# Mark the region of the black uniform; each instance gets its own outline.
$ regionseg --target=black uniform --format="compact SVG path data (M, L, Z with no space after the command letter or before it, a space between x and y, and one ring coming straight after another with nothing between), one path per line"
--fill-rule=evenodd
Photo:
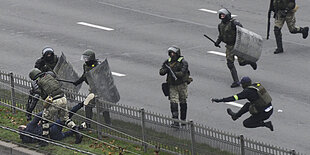
M272 114L273 112L273 108L271 102L270 102L266 104L257 104L262 101L262 97L258 94L258 92L253 86L258 84L256 83L248 87L244 88L245 89L241 92L233 96L228 97L221 99L212 99L212 101L217 102L229 102L239 100L246 99L250 102L248 102L236 113L232 112L228 107L227 111L229 115L231 115L232 119L235 120L242 116L244 114L250 111L251 115L251 116L245 120L243 122L244 127L248 128L265 127L269 128L272 132L273 131L273 127L271 123L271 121L265 122L264 121L268 119Z

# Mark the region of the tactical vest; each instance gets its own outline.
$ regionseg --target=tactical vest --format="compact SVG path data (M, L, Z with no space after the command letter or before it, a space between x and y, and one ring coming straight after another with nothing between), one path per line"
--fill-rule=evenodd
M47 70L43 72L52 71L53 71L53 70L55 67L58 61L58 59L56 55L55 54L52 62L43 61L45 62L46 69L45 67L45 70Z
M60 96L60 97L64 95L64 93L61 89L61 86L59 82L49 74L45 74L43 77L39 78L37 83L39 86L43 91L41 97L45 99L48 96L50 96L54 98L58 96Z
M86 73L95 67L100 63L98 62L95 63L90 66L88 66L85 62L83 65L84 74L82 75L84 76L86 76ZM87 77L85 77L85 81L88 85L88 82L86 78Z
M225 23L221 22L219 25L219 35L222 39L223 42L229 45L233 45L235 44L236 36L236 30L234 22L235 19L231 19L229 22Z
M167 62L168 62L168 64L174 73L176 72L180 72L183 66L182 62L184 58L185 57L179 57L177 61L172 62L172 60L170 57ZM185 75L182 77L180 78L179 76L177 80L174 80L171 74L168 74L167 78L167 82L170 84L174 85L178 85L188 81L189 75L189 71L187 71Z
M290 10L294 9L296 4L295 5L295 0L291 1L293 0L273 0L273 4L274 8L275 11L282 10L286 10L286 9Z
M259 83L254 83L254 84L248 87L248 88L253 89L255 89L257 92L259 96L259 99L258 99L254 101L253 102L254 105L258 107L262 107L267 106L270 102L271 104L272 99L271 97L264 87Z

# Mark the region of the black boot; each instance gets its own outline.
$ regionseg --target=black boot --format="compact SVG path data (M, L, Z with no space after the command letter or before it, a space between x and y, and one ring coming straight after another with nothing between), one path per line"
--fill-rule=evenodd
M274 131L274 129L271 121L266 122L264 123L265 127L269 128L271 131Z
M178 110L178 104L176 103L170 103L170 106L172 114L172 118L178 120L179 115ZM174 121L171 126L175 128L179 128L179 122Z
M237 117L236 113L235 113L229 108L228 107L227 112L231 117L234 121L238 119L240 117Z
M303 27L305 28L300 28L300 30L302 34L303 39L306 39L308 35L309 27Z
M253 69L254 70L258 69L257 68L257 63L255 62L251 62L249 63Z
M77 144L81 143L83 137L84 136L77 132L79 131L77 126L73 128L75 135L76 140L75 138L75 144Z
M180 104L180 108L181 116L180 117L182 121L186 121L187 109L187 103L182 103ZM180 125L184 126L187 125L183 123Z
M274 52L274 54L277 54L285 52L283 50L282 40L282 36L281 29L277 27L274 27L274 32L276 40L277 48Z
M38 144L39 147L44 147L48 145L48 142L44 141L45 140L40 140ZM48 135L42 135L43 139L47 139L46 140L48 139Z
M237 82L239 81L236 81L232 83L230 87L233 88L239 87L241 85Z

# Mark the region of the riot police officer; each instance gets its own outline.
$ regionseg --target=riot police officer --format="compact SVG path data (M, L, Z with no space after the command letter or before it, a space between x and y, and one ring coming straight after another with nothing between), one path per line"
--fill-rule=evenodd
M241 23L235 19L231 17L231 13L226 9L221 9L218 11L219 15L219 19L221 19L221 23L218 26L219 35L217 41L213 44L217 47L219 47L219 44L222 42L226 43L226 54L227 66L229 69L231 73L233 79L233 83L231 84L231 88L237 87L241 86L238 84L239 80L237 72L237 71L234 64L235 56L233 52L232 51L234 47L236 40L236 26L238 26L242 27ZM248 64L250 64L253 69L256 70L258 65L254 62L247 61L240 57L238 57L238 61L240 66L244 66Z
M276 40L277 48L274 52L274 54L283 53L282 36L281 30L285 22L286 22L290 33L294 34L301 33L303 38L306 39L308 35L309 27L299 27L295 25L296 22L295 13L298 9L298 7L295 2L295 0L271 0L270 5L270 9L275 13L274 16L275 20L274 27L274 32Z
M271 102L272 100L269 94L263 86L259 83L252 83L251 79L248 77L243 77L240 82L244 90L236 95L220 99L212 98L212 102L229 102L239 100L246 99L250 102L248 102L236 113L235 113L229 108L228 107L227 112L231 117L234 121L236 120L244 114L248 112L250 112L251 116L243 121L243 125L247 128L266 127L273 131L273 126L271 121L265 122L272 114L273 112L273 108Z
M51 74L47 72L41 72L39 69L35 68L30 71L29 75L30 79L34 81L37 85L37 87L34 91L35 93L40 94L40 97L45 100L44 105L43 103L44 108L42 116L42 129L43 131L42 136L46 138L50 137L49 136L49 131L50 125L48 121L50 120L54 120L55 116L59 118L62 123L72 129L76 135L76 143L80 143L83 136L78 133L78 129L74 122L69 118L69 114L67 109L67 100L64 93L61 89L61 85L60 84L55 78L56 76ZM48 143L44 141L40 141L39 145L44 146L48 145Z
M87 85L88 83L86 76L86 73L101 63L96 59L95 54L92 50L88 49L86 50L85 50L81 57L81 58L85 63L83 65L83 73L81 77L76 81L73 84L76 86L80 84L84 81L85 81ZM92 102L86 106L85 107L85 112L86 118L91 119L92 119L93 115L93 111L92 110L95 105L94 100L92 100ZM87 127L90 128L90 121L86 121ZM93 90L90 90L90 94L92 91Z
M169 87L169 93L170 107L172 115L172 118L177 119L179 119L179 114L178 105L180 105L180 113L181 111L180 119L184 121L186 120L187 108L187 99L188 95L187 88L189 82L191 82L191 78L189 76L188 64L187 62L181 54L180 50L181 49L176 46L172 46L168 48L168 53L169 57L163 64L160 70L159 69L159 74L162 76L167 75L166 81ZM180 123L174 122L172 127L178 127Z
M43 72L49 72L49 71L53 72L53 70L55 67L58 61L58 59L57 55L54 54L54 50L50 47L45 47L42 51L42 57L38 59L37 60L35 63L35 68L37 68ZM29 113L26 113L27 120L31 120L31 114L35 107L38 101L39 95L40 94L35 94L33 90L36 85L33 81L31 84L31 86L32 88L29 93L28 101L26 105L26 111Z

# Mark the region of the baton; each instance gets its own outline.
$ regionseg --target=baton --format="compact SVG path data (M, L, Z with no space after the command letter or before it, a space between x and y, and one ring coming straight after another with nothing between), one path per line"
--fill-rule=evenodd
M177 81L177 78L175 74L172 70L171 67L166 64L165 65L169 70L171 74L175 81L176 79Z
M72 83L73 85L74 81L72 81L61 79L57 79L57 81L65 82L70 83Z
M215 44L216 42L211 38L205 34L204 35L205 37L209 39L209 40ZM221 48L220 44L219 47L220 48Z

